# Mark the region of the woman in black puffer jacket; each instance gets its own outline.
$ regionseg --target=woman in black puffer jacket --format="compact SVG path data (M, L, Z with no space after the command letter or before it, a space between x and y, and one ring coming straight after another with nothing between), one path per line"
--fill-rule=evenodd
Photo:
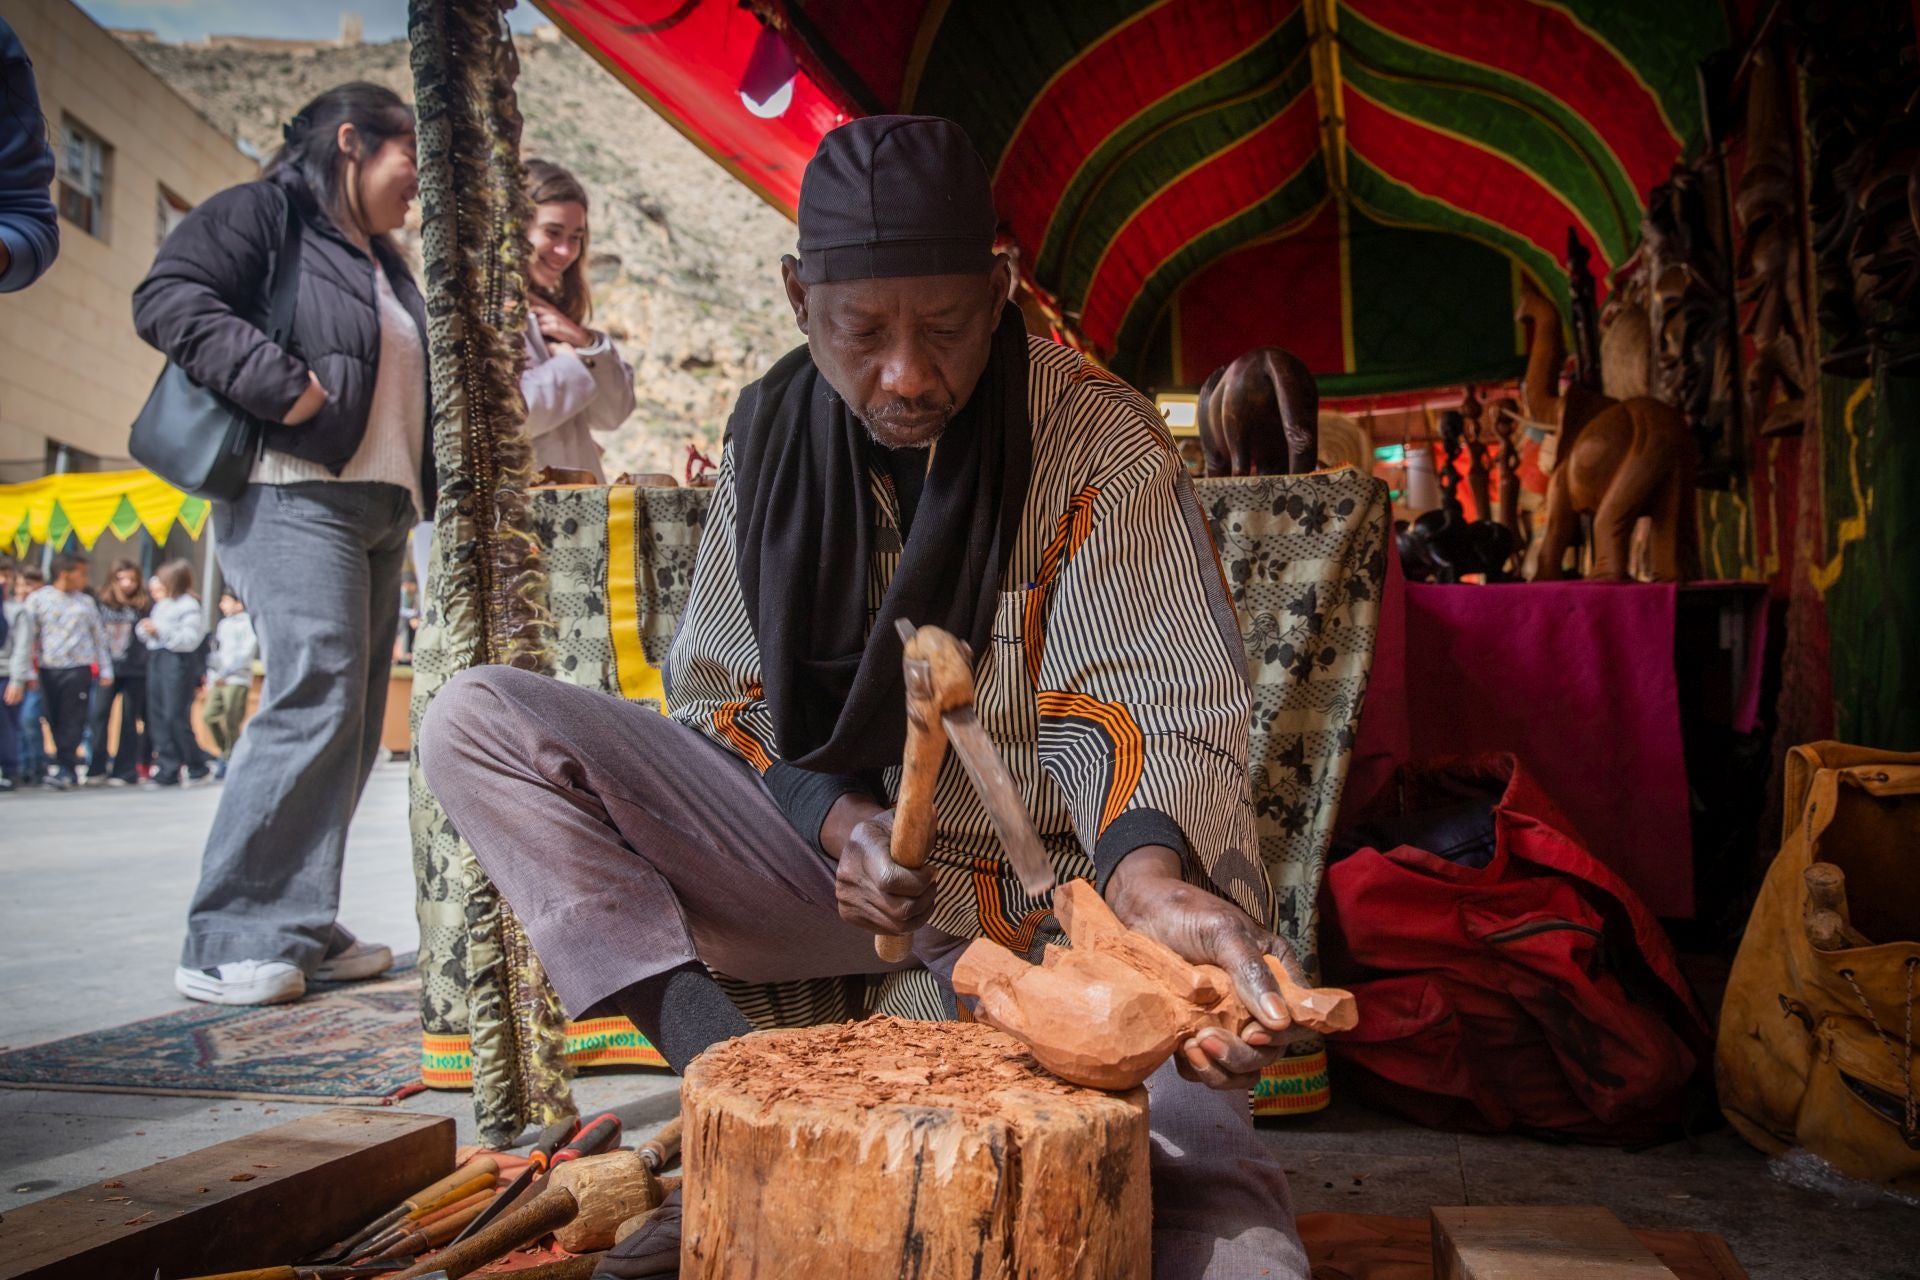
M389 89L356 82L324 92L296 116L262 179L223 191L193 211L168 238L133 299L137 331L193 377L270 425L248 490L233 503L215 502L213 516L222 570L251 608L266 670L263 701L237 751L206 848L175 987L192 999L229 1004L275 1003L304 995L306 980L369 979L391 966L389 949L360 942L335 920L348 825L379 751L400 580L410 531L433 500L423 298L388 235L401 226L417 192L413 111ZM284 349L263 333L268 293L290 208L301 238L292 340Z

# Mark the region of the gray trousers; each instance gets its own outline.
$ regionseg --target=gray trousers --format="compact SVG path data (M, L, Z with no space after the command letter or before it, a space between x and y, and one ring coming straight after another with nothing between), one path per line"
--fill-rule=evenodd
M407 490L387 484L309 482L286 485L252 485L238 501L213 505L222 572L248 606L261 646L265 677L261 704L235 751L204 855L180 963L197 969L240 960L284 960L308 969L351 944L353 936L335 922L348 827L379 752L402 570L415 511Z
M428 784L521 921L564 1005L577 1016L633 983L696 959L738 979L765 981L881 972L870 934L839 919L832 868L793 831L750 767L709 740L638 704L519 670L491 665L463 672L439 691L421 728L420 755ZM1283 1170L1253 1130L1247 1093L1216 1091L1181 1078L1170 1063L1149 1079L1155 1275L1162 1280L1237 1280L1241 1277L1305 1280L1308 1271ZM957 940L931 929L915 937L916 955L943 978L950 971Z

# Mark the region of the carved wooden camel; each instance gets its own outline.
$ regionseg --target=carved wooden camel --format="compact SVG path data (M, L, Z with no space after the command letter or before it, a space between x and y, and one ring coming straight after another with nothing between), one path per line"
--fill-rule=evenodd
M1318 466L1318 387L1303 361L1277 346L1253 348L1214 373L1203 383L1198 397L1197 422L1207 476L1253 476L1304 473Z
M1587 422L1615 401L1604 395L1579 386L1569 386L1563 395L1560 389L1560 377L1567 358L1561 315L1555 303L1524 278L1516 318L1527 328L1528 358L1522 389L1522 402L1527 419L1538 426L1558 428L1563 452Z
M1535 423L1559 427L1557 458L1549 484L1544 533L1531 559L1533 581L1551 581L1565 577L1562 559L1577 537L1579 515L1593 517L1593 579L1626 580L1630 575L1630 545L1640 516L1652 517L1649 557L1652 578L1662 581L1681 581L1695 572L1694 441L1679 410L1647 396L1617 402L1585 388L1569 387L1562 395L1557 384L1565 355L1558 309L1529 284L1525 285L1517 318L1529 326L1529 359L1522 393L1527 416Z

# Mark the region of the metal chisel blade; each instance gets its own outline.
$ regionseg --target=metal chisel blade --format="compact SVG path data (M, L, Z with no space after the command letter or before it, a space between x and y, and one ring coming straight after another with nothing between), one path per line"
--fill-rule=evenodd
M983 801L1008 858L1027 894L1045 901L1056 886L1056 876L1008 770L987 733L969 707L945 712L941 718L950 742Z

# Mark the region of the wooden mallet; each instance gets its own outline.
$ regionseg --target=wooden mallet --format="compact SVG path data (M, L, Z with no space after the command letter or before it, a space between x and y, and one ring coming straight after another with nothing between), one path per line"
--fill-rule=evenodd
M890 845L892 860L904 867L917 870L925 863L935 824L933 796L949 742L943 720L946 712L973 706L974 697L969 647L940 628L916 629L911 622L900 618L895 624L903 643L908 727ZM911 955L910 935L878 935L875 949L881 960L896 964Z

